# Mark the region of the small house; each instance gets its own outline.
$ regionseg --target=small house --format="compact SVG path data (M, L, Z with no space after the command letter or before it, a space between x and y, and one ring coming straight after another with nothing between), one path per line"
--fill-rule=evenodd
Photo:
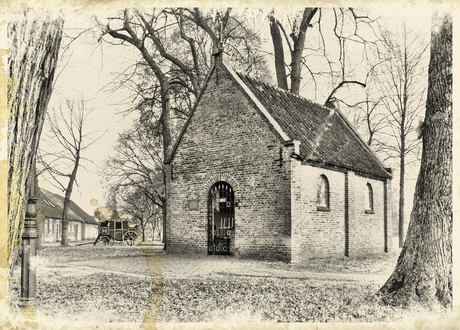
M41 236L40 238L42 242L54 242L61 241L62 221L62 213L64 201L64 197L61 196L44 189L39 189L37 205L37 222L40 229ZM99 222L89 215L76 204L72 201L70 201L70 210L67 214L68 224L68 237L69 241L92 240L96 238L98 234L97 229Z

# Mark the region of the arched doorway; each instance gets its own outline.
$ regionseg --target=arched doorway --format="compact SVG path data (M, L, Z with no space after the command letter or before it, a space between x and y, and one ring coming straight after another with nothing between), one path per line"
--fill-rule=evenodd
M227 255L233 255L235 232L234 234L235 223L234 212L235 208L233 188L226 182L221 181L214 184L209 191L208 204L208 254Z

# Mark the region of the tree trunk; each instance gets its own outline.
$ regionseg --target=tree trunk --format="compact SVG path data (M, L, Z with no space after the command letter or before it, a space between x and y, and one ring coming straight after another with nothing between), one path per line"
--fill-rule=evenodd
M161 241L164 245L164 248L162 249L166 250L166 213L166 203L163 203L162 208L162 230Z
M306 38L306 32L309 26L311 26L311 21L318 10L318 8L305 8L303 14L301 23L297 35L295 32L291 33L291 37L293 40L293 49L291 49L291 70L290 74L291 82L290 92L298 95L300 91L301 74L302 56ZM269 15L270 25L270 31L275 54L275 68L276 70L278 87L282 89L288 90L287 77L285 68L284 53L283 45L278 23L272 13Z
M27 202L30 177L29 171L36 153L47 107L50 99L60 44L62 38L63 18L61 12L57 15L47 11L36 9L28 8L24 10L18 10L8 25L9 55L8 71L9 75L7 100L9 113L8 136L8 242L6 246L8 260L12 259L14 247L19 243L25 212L25 206Z
M401 130L402 130L401 135L400 144L401 142L400 155L400 168L399 189L400 187L399 194L399 247L402 247L404 242L404 224L405 202L405 190L404 192L405 186L405 146L404 129L402 125Z
M162 111L160 119L162 126L163 148L163 159L166 160L172 148L171 134L170 115L170 103L169 82L168 84L165 78L161 84L162 94ZM162 203L163 225L163 243L165 243L166 232L166 199ZM166 187L166 171L163 171L163 186ZM166 250L166 243L162 249Z
M142 242L145 242L145 225L142 218L140 218L141 227L142 231Z
M38 178L36 168L36 157L34 157L32 163L31 175L33 176L33 189L31 189L30 197L39 198L39 193ZM37 251L42 249L41 241L43 234L43 229L42 231L43 226L39 226L39 220L37 216L36 228L37 227L38 238L36 241L36 247Z
M62 216L62 223L61 246L69 246L68 233L68 223L67 214L70 210L70 202L71 196L73 189L73 185L75 181L79 165L80 157L80 151L78 148L77 150L74 167L72 172L70 176L69 182L66 190L63 207Z
M423 148L420 172L417 181L412 213L406 239L395 269L388 280L379 292L385 302L401 305L416 303L427 305L439 303L443 306L448 307L452 305L452 173L452 16L448 12L441 15L434 13L433 18L431 40L431 54L429 66L429 80L425 121L423 131Z
M284 50L282 38L278 24L274 16L269 14L270 26L270 32L274 49L275 63L275 68L277 80L277 86L282 89L288 90L287 78L285 64L284 54Z
M402 247L404 242L405 204L405 174L406 140L406 116L408 115L407 102L409 93L408 88L408 74L409 66L407 52L408 52L407 43L407 35L408 34L404 33L404 58L403 63L404 75L403 98L403 102L401 112L400 135L400 181L399 204L399 247Z
M296 42L296 46L291 54L291 85L290 92L299 95L300 90L301 76L301 65L303 49L303 43L300 49L299 47L298 47Z
M302 56L306 38L306 32L308 27L311 26L311 21L319 8L305 8L303 15L302 21L299 28L299 32L297 37L293 37L294 41L294 48L291 54L291 92L298 95L300 91L301 75Z

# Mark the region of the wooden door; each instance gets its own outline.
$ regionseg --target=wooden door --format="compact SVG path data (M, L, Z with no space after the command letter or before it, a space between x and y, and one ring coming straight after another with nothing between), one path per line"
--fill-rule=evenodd
M227 182L218 182L210 189L208 201L208 254L227 255L233 255L234 247L235 229L234 204L234 193L232 188Z

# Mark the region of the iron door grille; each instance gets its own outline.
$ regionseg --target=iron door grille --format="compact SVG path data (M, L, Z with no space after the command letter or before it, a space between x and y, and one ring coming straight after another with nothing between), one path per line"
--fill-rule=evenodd
M234 249L235 226L234 209L234 193L232 188L227 182L218 182L210 189L208 203L208 254L227 255L233 255Z

